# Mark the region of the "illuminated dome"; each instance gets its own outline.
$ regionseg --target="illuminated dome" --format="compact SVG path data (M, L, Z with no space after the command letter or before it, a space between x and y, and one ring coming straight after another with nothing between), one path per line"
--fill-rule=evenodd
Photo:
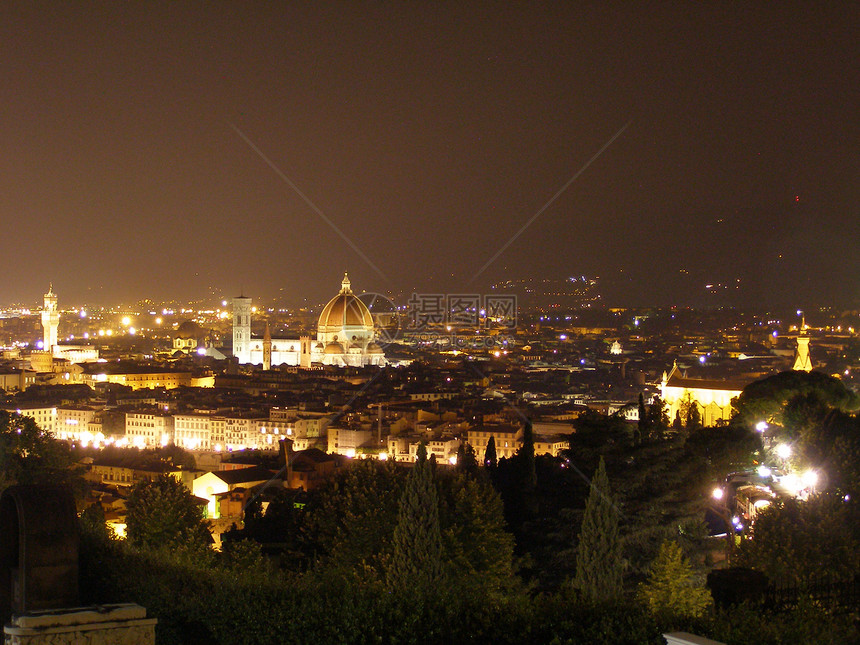
M339 293L326 304L319 317L316 342L311 357L312 362L326 365L349 366L386 365L387 361L381 348L373 342L375 338L375 325L370 311L363 301L353 293L348 275L344 274Z
M350 338L361 332L366 336L373 330L373 320L367 306L357 297L352 292L347 274L345 274L342 283L342 289L323 309L319 319L318 332L323 333L340 333L343 337ZM346 334L347 330L352 333Z

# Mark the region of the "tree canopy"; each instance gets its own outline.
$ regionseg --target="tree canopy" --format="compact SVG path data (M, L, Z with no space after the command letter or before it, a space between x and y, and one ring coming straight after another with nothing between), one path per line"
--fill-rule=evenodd
M127 536L130 543L140 546L152 548L191 545L201 546L210 542L211 538L204 519L203 508L183 484L169 475L162 475L154 480L142 480L134 486L127 500Z
M640 585L639 594L652 613L666 615L701 616L712 602L711 593L702 585L696 583L692 569L676 540L667 540L662 543L657 557L653 563L647 581Z
M753 382L746 386L742 392L733 403L736 415L742 422L753 425L761 421L765 421L784 425L784 413L790 401L800 395L814 395L817 400L831 407L847 411L857 410L860 405L860 397L848 390L840 380L824 373L813 371L790 370Z
M73 461L67 444L55 439L39 427L32 418L0 410L0 490L15 484L50 483L72 483L78 480L77 473L72 469Z
M755 521L753 539L742 541L739 551L739 564L764 571L773 581L782 582L813 579L827 572L849 578L860 572L860 505L852 498L845 499L843 495L826 492L814 496L806 501L791 499L778 502L760 511Z

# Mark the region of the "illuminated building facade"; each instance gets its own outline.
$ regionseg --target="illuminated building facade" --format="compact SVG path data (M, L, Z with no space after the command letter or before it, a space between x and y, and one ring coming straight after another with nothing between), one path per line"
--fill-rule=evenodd
M140 412L128 412L126 416L126 438L128 445L140 448L150 448L164 446L174 442L174 423L173 416L164 414Z
M732 400L740 395L744 387L751 381L690 378L678 368L676 363L667 375L664 371L661 387L661 398L668 408L668 417L671 421L680 410L682 419L685 419L690 406L694 404L698 407L702 424L707 427L712 426L719 422L730 420L733 412Z
M29 417L33 419L40 429L49 434L54 434L56 429L57 413L57 408L52 406L30 405L32 406L4 407L3 409L11 413L16 413L22 416Z

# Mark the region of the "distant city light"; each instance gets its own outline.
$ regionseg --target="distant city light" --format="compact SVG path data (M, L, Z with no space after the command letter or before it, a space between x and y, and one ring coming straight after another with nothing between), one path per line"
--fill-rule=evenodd
M122 325L128 327L131 323L131 318L127 316L124 316L121 320Z

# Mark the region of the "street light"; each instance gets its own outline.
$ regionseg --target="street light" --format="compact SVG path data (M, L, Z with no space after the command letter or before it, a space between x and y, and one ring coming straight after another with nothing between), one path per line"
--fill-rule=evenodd
M801 477L801 482L805 488L813 489L818 483L819 479L818 473L815 471L810 469L803 473Z
M714 501L710 506L723 522L726 530L726 537L727 541L726 548L726 561L727 565L731 565L734 542L735 525L729 509L725 504L725 493L724 489L720 487L715 487L711 494Z
M792 453L791 446L784 443L779 443L776 448L777 455L784 460L788 459Z

